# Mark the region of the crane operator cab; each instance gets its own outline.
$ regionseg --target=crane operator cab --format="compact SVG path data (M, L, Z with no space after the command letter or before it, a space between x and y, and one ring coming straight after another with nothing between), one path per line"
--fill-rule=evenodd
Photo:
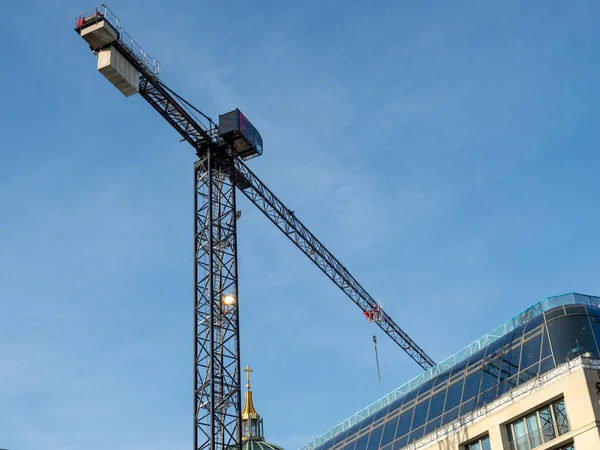
M261 155L263 151L263 142L260 134L247 118L243 115L239 109L234 110L219 116L219 134L239 155L244 161Z

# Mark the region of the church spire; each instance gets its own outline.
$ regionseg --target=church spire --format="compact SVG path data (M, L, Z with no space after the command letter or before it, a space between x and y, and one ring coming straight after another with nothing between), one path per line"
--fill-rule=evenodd
M255 409L253 402L250 380L250 375L253 371L248 365L243 369L246 374L247 382L245 396L245 405L242 414L242 440L264 440L262 419Z

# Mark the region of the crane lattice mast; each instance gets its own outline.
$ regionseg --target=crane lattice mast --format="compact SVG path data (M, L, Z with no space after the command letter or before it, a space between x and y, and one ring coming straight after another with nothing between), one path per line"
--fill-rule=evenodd
M138 93L194 148L199 159L194 165L194 289L195 293L194 308L194 450L238 450L242 442L239 323L237 270L236 193L237 188L255 205L371 319L424 369L432 367L434 362L386 313L340 262L258 178L243 161L262 154L262 140L258 132L238 109L221 116L218 125L164 84L159 77L160 66L157 60L151 57L127 34L118 18L103 4L76 17L76 30L98 58L98 70L126 96Z

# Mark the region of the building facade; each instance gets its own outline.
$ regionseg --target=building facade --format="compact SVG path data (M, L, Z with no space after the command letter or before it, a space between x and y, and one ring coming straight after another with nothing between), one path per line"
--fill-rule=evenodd
M600 298L577 294L569 294L545 299L472 344L303 447L302 450L398 450L402 449L447 450L600 450Z

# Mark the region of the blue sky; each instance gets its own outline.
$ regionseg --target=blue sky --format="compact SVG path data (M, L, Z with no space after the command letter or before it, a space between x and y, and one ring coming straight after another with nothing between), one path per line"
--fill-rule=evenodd
M574 291L599 295L598 129L600 65L598 55L600 5L595 1L549 2L359 2L327 1L279 2L119 1L109 4L138 42L162 63L162 80L212 117L238 106L260 130L265 142L265 154L249 166L332 251L401 326L434 359L439 361L545 296ZM19 2L4 2L0 30L4 42L0 104L0 302L0 406L0 446L17 450L190 449L192 432L192 150L140 96L126 99L95 71L95 58L72 29L75 14L96 5L72 0ZM267 439L293 450L419 373L419 367L362 316L361 312L251 204L240 197L239 252L242 364L254 367L255 406L264 417ZM382 382L377 382L371 334L379 336Z

